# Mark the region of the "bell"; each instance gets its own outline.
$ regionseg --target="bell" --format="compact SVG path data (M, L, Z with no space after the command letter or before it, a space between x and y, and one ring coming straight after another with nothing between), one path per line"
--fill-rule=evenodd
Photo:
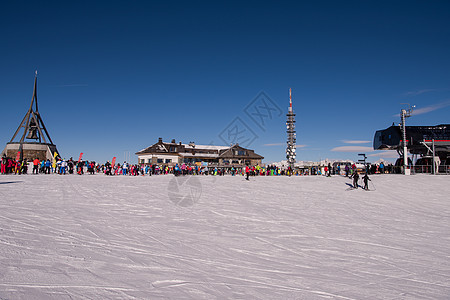
M35 140L39 138L38 136L37 129L36 127L33 127L29 129L29 132L27 136L27 139L35 139Z

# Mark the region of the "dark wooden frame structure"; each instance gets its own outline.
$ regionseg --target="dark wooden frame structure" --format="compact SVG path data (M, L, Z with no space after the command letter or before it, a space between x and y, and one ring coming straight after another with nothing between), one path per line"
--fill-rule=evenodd
M37 92L37 70L36 73L34 83L33 94L29 109L14 134L10 141L3 152L6 155L8 150L12 151L14 149L8 149L8 145L15 146L19 143L18 151L20 151L20 160L23 160L24 156L24 145L27 145L27 148L35 151L43 151L41 146L48 146L48 150L53 154L55 151L59 157L59 154L46 128L38 109ZM15 141L16 137L18 136L23 128L23 133L19 141ZM41 148L40 150L36 148ZM46 155L47 159L48 155Z

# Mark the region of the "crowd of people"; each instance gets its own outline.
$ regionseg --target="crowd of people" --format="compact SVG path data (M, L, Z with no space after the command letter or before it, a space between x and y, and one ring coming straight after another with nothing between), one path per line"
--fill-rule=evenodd
M94 161L74 161L73 158L67 159L60 159L52 161L48 159L40 160L36 158L31 161L25 159L22 161L13 159L3 156L1 160L1 174L27 174L30 167L32 167L32 174L58 174L62 175L71 174L77 174L82 175L86 173L93 175L94 174L102 173L109 176L127 175L132 176L142 176L163 175L172 174L176 176L189 175L206 175L221 176L226 175L237 176L239 175L246 176L247 180L250 176L289 176L312 175L322 175L326 176L339 175L350 177L355 173L356 165L347 164L342 169L340 165L334 166L330 165L319 167L313 167L306 169L298 169L284 168L274 165L262 166L226 167L180 164L176 164L172 166L167 165L149 164L130 164L125 161L122 164L108 161L103 165ZM368 165L364 171L365 174L385 173L389 172L382 162L380 165Z
M0 162L1 168L1 174L27 174L28 170L28 166L29 164L26 158L22 161L17 161L5 156L3 156Z
M262 167L258 165L256 166L237 167L225 168L183 164L176 164L173 166L153 164L130 164L126 162L113 164L108 161L104 164L100 164L93 161L74 161L72 157L69 160L61 159L55 161L34 159L31 162L26 159L22 161L16 160L3 156L1 162L1 174L27 174L29 165L32 166L32 174L58 174L62 175L71 174L77 174L82 175L86 173L92 174L103 173L110 176L119 175L127 175L134 176L143 175L145 176L174 174L175 176L186 175L211 175L218 176L229 175L234 176L238 175L259 176L270 176L292 174L290 169L285 170L275 166Z

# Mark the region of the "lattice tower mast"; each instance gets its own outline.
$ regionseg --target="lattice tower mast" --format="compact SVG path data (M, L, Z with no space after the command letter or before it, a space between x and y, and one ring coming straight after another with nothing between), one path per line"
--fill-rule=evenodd
M289 90L289 107L287 115L287 120L286 124L287 130L287 142L286 155L287 161L289 166L293 169L296 161L296 142L295 119L295 113L293 112L292 103L292 98L291 87Z

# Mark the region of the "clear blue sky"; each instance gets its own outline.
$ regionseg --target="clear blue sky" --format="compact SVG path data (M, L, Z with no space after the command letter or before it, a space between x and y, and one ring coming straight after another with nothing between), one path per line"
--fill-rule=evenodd
M249 148L266 157L265 162L279 161L285 158L285 121L289 98L288 89L293 88L294 111L297 115L298 160L341 159L358 159L357 153L375 154L370 159L375 162L383 153L370 151L375 131L399 122L397 115L405 102L417 105L418 113L408 120L409 125L435 125L450 122L450 1L272 1L157 1L8 1L3 3L0 15L0 98L2 110L0 140L1 148L9 141L27 110L31 99L35 68L38 72L38 89L39 109L52 138L63 157L77 157L82 151L89 160L106 161L115 156L122 161L125 151L133 153L152 144L159 139L222 145L230 138L226 133L232 128L245 128ZM282 111L271 110L263 120L248 114L260 101L261 92L270 97L272 108L279 107Z

